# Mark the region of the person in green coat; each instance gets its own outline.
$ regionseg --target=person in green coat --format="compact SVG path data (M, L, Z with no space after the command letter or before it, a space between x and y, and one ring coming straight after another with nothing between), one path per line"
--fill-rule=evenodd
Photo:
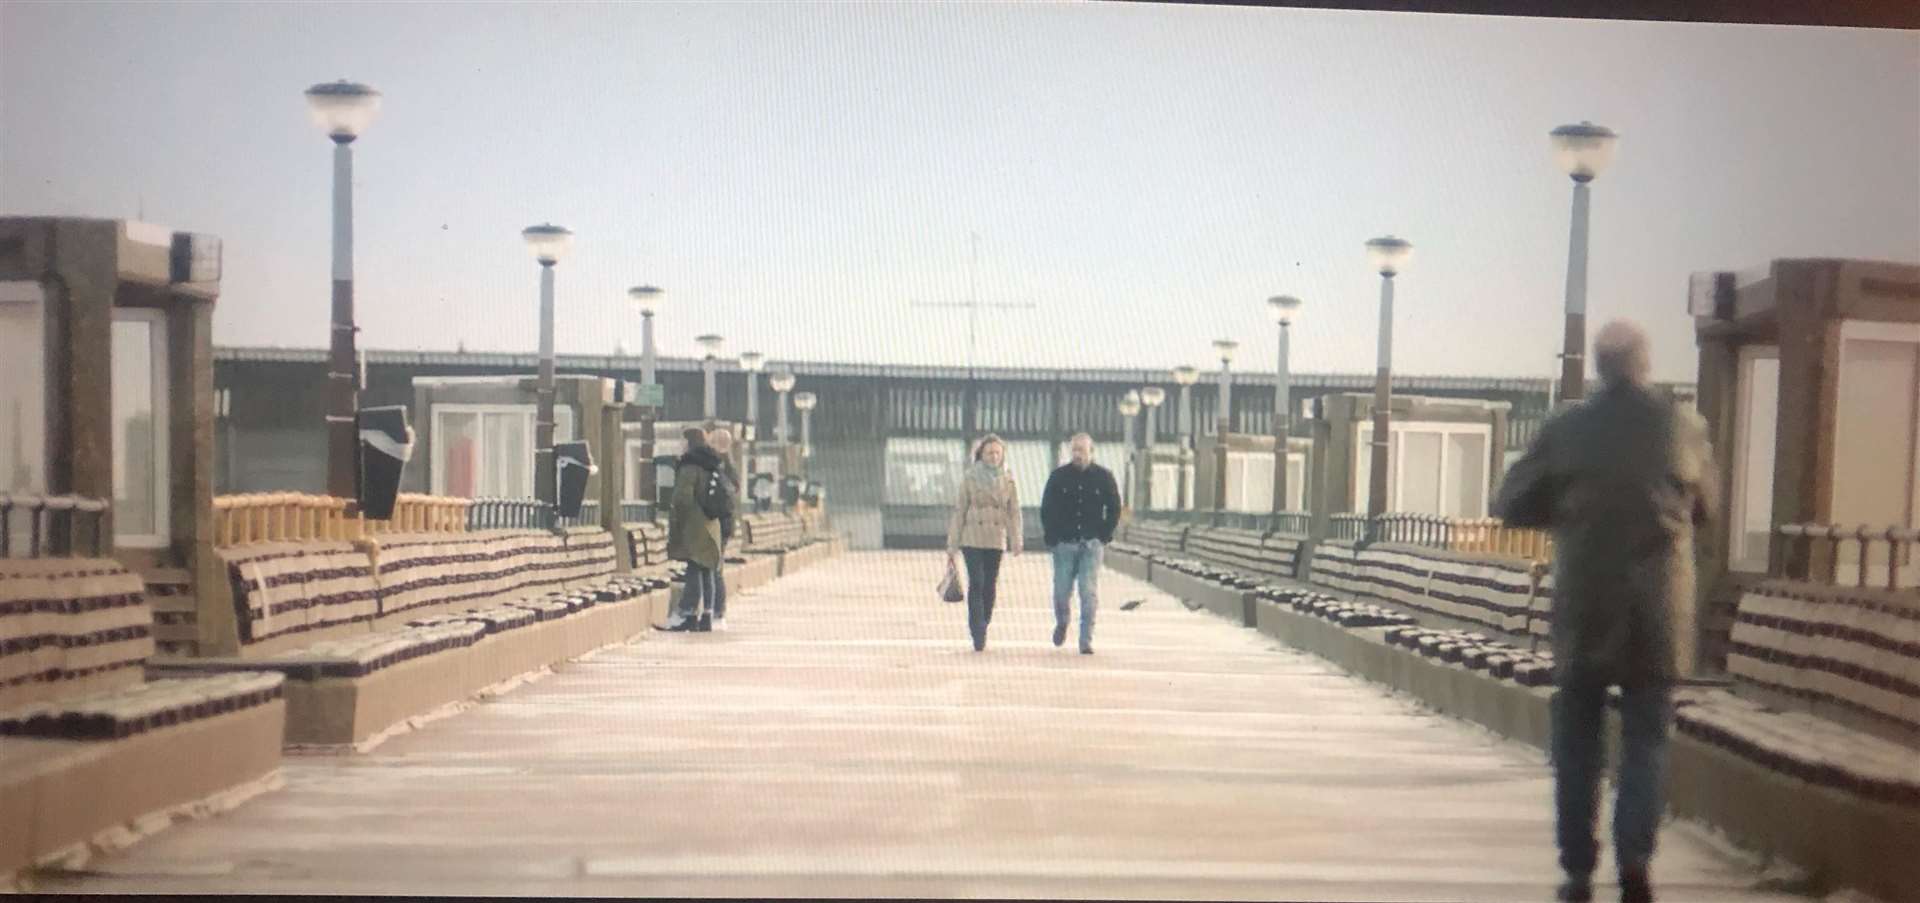
M721 528L718 520L707 516L699 504L699 493L704 484L720 472L719 457L706 443L704 430L690 428L684 433L689 449L679 458L669 510L668 557L685 563L684 590L665 628L671 631L696 631L710 629L710 622L699 616L702 611L710 611L714 599L716 575L721 562Z

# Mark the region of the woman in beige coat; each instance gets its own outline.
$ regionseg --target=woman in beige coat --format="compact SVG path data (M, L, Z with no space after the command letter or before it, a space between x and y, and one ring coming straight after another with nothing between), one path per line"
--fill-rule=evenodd
M1005 465L1006 445L998 436L989 434L978 441L960 487L946 540L949 561L963 555L968 578L967 592L969 627L975 651L983 651L996 596L998 576L1003 553L1020 554L1023 541L1023 525L1017 486Z

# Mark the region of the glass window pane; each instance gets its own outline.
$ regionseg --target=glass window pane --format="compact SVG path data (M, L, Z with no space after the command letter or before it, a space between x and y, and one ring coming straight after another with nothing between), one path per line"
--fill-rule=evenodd
M480 430L479 415L473 413L436 411L433 439L435 450L435 471L438 476L439 494L467 498L480 497L478 475Z
M1296 512L1305 510L1305 454L1293 453L1288 455L1287 472L1287 507L1289 511Z
M1257 513L1266 513L1272 510L1272 479L1273 459L1270 453L1229 453L1229 510Z
M1177 507L1180 475L1180 469L1177 464L1155 462L1152 467L1151 508L1158 510L1170 510Z
M1008 441L1008 464L1017 483L1022 508L1038 508L1046 482L1054 467L1051 461L1051 443L1044 440L1032 441Z
M555 443L574 441L576 437L575 433L574 414L573 407L566 405L555 405L555 426L554 439Z
M1406 431L1400 436L1404 461L1400 473L1403 483L1400 498L1401 510L1408 513L1441 514L1441 486L1440 488L1442 435L1436 431Z
M886 503L892 505L951 505L956 497L968 450L967 443L957 440L921 438L888 438L885 449L886 475L885 495Z
M1735 568L1752 571L1763 571L1767 568L1769 538L1771 530L1779 383L1779 361L1772 357L1755 357L1748 360L1742 383L1745 394L1741 408L1744 421L1740 438L1742 454L1735 479L1740 493L1735 501L1737 525L1733 535Z
M37 283L0 283L0 366L0 491L33 492L45 490L44 457L45 430L44 415L45 383L41 292Z
M1485 436L1467 433L1453 433L1448 435L1448 481L1451 491L1443 514L1454 517L1477 518L1486 516L1487 473L1488 455Z
M518 499L532 497L533 428L531 412L515 412L485 413L483 420L482 495Z
M161 532L156 498L161 477L158 471L154 394L154 345L155 323L146 319L115 319L111 326L112 411L114 435L113 468L115 533L119 536L151 536Z

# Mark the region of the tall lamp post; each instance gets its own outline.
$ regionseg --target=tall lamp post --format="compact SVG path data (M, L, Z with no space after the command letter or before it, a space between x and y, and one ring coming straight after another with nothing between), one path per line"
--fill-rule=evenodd
M1213 342L1213 347L1221 361L1220 398L1217 419L1217 473L1215 481L1215 510L1223 513L1226 509L1228 453L1227 436L1231 429L1232 414L1231 397L1232 379L1231 364L1238 347L1238 342L1230 339L1220 339Z
M757 374L764 368L765 356L758 352L743 352L740 357L740 364L745 373L746 391L746 435L740 436L743 453L743 477L741 491L746 492L752 481L754 473L754 449L757 444L758 432Z
M1143 460L1141 478L1142 488L1139 507L1143 511L1153 509L1154 454L1156 443L1156 418L1157 410L1165 400L1165 390L1156 386L1148 386L1138 391L1146 416L1145 423Z
M1388 500L1388 459L1390 451L1390 381L1392 350L1392 308L1394 296L1394 279L1411 255L1412 245L1405 240L1388 236L1369 240L1367 246L1371 265L1382 277L1370 471L1368 513L1370 520L1385 512Z
M328 372L327 457L327 492L335 498L354 499L357 495L357 437L358 377L353 288L352 142L369 126L380 108L381 94L367 85L342 81L314 85L305 92L312 119L334 141L332 222L330 347Z
M775 436L780 452L779 472L783 481L788 472L790 458L789 449L790 437L789 433L788 398L796 383L796 375L786 369L769 374L769 385L776 393L776 419ZM785 511L785 495L782 491L780 495L782 507Z
M716 387L718 356L724 342L722 335L708 334L696 337L695 341L706 351L702 362L703 380L703 396L702 419L710 427L717 418L717 392Z
M1134 432L1135 420L1141 411L1142 403L1138 391L1130 390L1123 394L1116 405L1123 422L1123 442L1126 450L1124 484L1127 498L1123 499L1123 507L1137 507L1137 491L1139 477Z
M1584 357L1589 231L1590 183L1612 160L1618 136L1609 129L1584 121L1576 125L1564 125L1549 133L1555 160L1573 181L1572 219L1565 299L1565 329L1563 341L1559 402L1564 405L1584 398Z
M1290 327L1304 303L1294 296L1281 295L1268 298L1267 305L1279 328L1274 422L1275 452L1273 482L1273 512L1278 513L1289 511L1289 438L1291 434L1292 411L1290 357Z
M642 383L650 388L657 385L657 349L655 340L654 319L664 294L660 288L650 285L642 285L628 289L628 295L643 317ZM649 504L651 511L657 506L657 475L654 463L657 409L650 404L642 407L641 463L637 490L640 498Z
M549 223L523 229L522 236L541 267L539 322L539 363L535 447L535 497L551 512L557 499L555 462L553 458L555 389L554 382L554 268L570 249L573 232Z
M1189 486L1189 469L1194 448L1195 416L1192 403L1192 388L1199 378L1197 368L1183 365L1172 370L1172 377L1180 391L1178 422L1179 450L1179 473L1177 483L1177 509L1183 511L1188 510L1191 504L1191 494Z
M788 416L788 398L796 383L796 376L790 371L783 370L772 373L769 378L769 385L776 392L777 398L776 434L777 440L783 447L790 442L790 436Z
M817 403L817 396L811 392L798 392L793 395L793 405L801 414L801 437L800 448L802 463L802 473L806 478L811 479L810 461L811 455L811 414Z

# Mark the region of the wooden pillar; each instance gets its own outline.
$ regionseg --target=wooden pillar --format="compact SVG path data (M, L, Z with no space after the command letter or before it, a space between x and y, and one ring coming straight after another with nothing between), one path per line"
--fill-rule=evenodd
M1825 261L1777 263L1773 270L1780 370L1773 508L1775 523L1827 523L1831 518L1831 473L1837 394L1838 324L1826 318L1820 301L1831 296L1831 284L1837 276L1836 268ZM1814 543L1815 548L1788 556L1787 564L1792 574L1823 573L1830 564L1827 544Z
M72 494L110 500L115 497L112 482L111 329L113 301L118 287L117 224L111 221L65 221L52 224L49 253L50 270L45 321L48 334L47 479L49 494ZM101 528L111 549L115 516L109 511ZM65 553L65 538L55 538L55 553Z

